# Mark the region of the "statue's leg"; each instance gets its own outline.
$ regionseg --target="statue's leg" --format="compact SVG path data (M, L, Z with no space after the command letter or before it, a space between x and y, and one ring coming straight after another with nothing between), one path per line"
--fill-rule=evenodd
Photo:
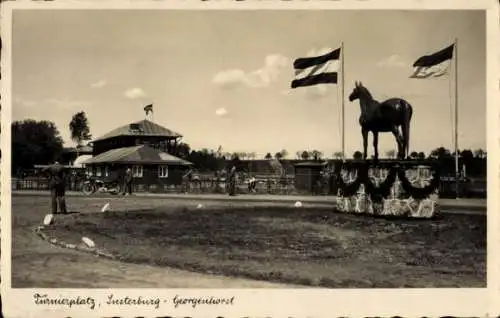
M377 161L378 157L378 133L377 131L373 131L373 141L374 153L374 157Z
M392 128L392 132L395 137L398 147L398 159L403 159L404 157L403 142L402 137L399 130L397 126L395 126Z
M368 130L364 128L362 128L363 146L363 159L367 159L367 152L368 134Z

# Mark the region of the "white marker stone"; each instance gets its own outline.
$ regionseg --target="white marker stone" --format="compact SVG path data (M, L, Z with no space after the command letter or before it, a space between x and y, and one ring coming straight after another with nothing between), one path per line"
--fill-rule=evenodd
M53 214L47 214L44 219L43 222L43 224L47 226L52 224L53 220Z
M196 208L199 209L203 208L205 206L202 204L198 204Z
M302 203L300 201L296 201L294 205L294 206L298 208L302 207Z
M105 212L109 209L110 203L107 203L102 207L101 212Z
M86 237L82 237L82 240L87 246L93 248L91 247L95 247L95 243L90 239Z

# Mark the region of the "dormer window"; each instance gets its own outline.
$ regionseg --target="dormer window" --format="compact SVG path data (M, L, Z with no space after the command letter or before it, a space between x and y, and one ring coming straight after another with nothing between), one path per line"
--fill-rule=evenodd
M142 128L139 124L135 123L136 124L131 124L129 125L129 129L130 133L141 133L143 132Z

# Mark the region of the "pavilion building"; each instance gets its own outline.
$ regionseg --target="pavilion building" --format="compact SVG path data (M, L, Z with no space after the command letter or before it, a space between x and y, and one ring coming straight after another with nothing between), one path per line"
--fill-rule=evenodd
M92 157L84 162L87 175L106 178L114 178L124 175L125 170L130 167L132 170L136 191L162 191L182 183L182 176L192 163L177 157L171 153L175 153L176 147L182 136L179 134L148 120L143 120L138 122L128 124L113 130L103 136L92 141L93 150Z

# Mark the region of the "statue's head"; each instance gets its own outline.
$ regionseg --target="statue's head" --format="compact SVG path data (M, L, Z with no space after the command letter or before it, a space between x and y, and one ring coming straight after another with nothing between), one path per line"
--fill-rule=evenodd
M353 90L349 96L349 101L351 102L359 98L360 98L360 94L362 94L364 88L361 82L355 81L355 86Z

